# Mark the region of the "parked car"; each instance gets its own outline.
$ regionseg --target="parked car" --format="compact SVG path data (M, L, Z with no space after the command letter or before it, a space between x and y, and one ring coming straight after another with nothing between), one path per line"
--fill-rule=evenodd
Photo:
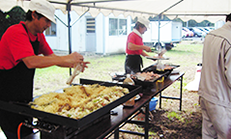
M196 27L207 34L206 35L210 32L211 31L209 31L202 27Z
M185 37L193 37L194 35L194 33L187 28L186 27L182 27L182 31L183 30L187 32L187 36Z
M190 31L194 32L194 37L205 37L206 35L206 33L195 27L191 27L187 29L191 30Z
M215 30L209 27L204 27L204 29L210 32L210 31Z
M182 28L182 38L186 38L189 34L184 30Z
M216 29L213 27L208 27L211 31L214 30Z

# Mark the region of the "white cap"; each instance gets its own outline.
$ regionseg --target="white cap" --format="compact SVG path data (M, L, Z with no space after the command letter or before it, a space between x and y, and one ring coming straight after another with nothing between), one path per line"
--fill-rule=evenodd
M29 8L31 11L35 11L41 14L47 18L51 21L55 23L56 23L54 16L55 11L55 7L50 3L46 0L31 0L30 5L29 3Z
M144 25L147 29L150 29L149 25L150 21L147 19L143 17L138 17L137 23L138 22L139 22Z

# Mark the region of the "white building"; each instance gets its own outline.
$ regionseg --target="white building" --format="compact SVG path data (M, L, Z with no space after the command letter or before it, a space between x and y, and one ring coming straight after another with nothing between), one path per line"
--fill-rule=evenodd
M71 17L71 41L72 51L83 52L90 52L100 54L126 53L125 51L127 36L131 31L131 23L132 21L130 16L126 18L122 15L116 17L112 14L105 16L101 13L97 17L93 18L90 14L86 14L79 19L80 15L79 17L74 11L70 13ZM60 20L57 19L57 24L52 24L51 28L47 29L45 32L45 34L47 41L53 50L62 50L67 51L69 50L68 41L68 32L67 21L68 23L67 15L63 14L61 10L56 10L55 14Z

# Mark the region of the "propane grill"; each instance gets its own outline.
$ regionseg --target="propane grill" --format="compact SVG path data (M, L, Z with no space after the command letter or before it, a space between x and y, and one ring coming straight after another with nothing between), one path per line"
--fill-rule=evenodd
M35 121L31 123L26 120L28 119L25 119L24 125L29 127L38 129L47 133L51 133L61 128L65 129L64 130L64 133L67 138L68 135L68 138L76 134L87 127L91 126L91 125L100 121L103 119L110 119L111 110L116 107L125 102L131 98L142 92L142 87L140 86L129 85L121 84L106 82L92 80L84 79L80 79L80 84L99 84L105 86L120 86L126 88L128 88L129 92L129 93L118 99L99 109L87 115L80 119L75 119L55 114L37 110L36 109L32 109L28 104L16 102L8 102L0 101L0 105L1 105L0 109L7 111L24 115L35 118L36 119Z

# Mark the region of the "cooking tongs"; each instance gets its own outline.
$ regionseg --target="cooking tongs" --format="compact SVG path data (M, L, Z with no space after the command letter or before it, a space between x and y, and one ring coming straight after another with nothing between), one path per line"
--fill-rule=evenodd
M83 68L83 63L78 63L73 72L73 73L69 78L66 83L70 85L73 81L76 76L79 75L80 71L81 72Z
M157 54L158 54L158 56L162 57L165 53L167 50L165 49L161 49L157 51L156 51L153 49L151 49L152 51L153 52Z

